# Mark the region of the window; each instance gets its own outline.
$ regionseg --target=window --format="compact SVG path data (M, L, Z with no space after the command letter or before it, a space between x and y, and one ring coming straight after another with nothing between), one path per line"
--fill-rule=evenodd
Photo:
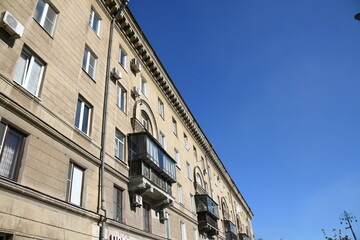
M189 162L186 162L187 170L187 175L190 180L192 180L191 167Z
M145 96L147 96L147 82L142 76L141 78L140 89L141 93Z
M165 219L167 220L164 220L165 229L166 237L167 239L171 239L171 235L170 232L171 234L170 223L170 219Z
M10 179L17 180L18 174L20 167L20 163L24 146L25 140L25 135L4 123L0 122L0 175Z
M179 203L183 203L182 194L182 187L179 183L178 186L178 201Z
M185 223L181 221L180 222L181 236L181 240L187 240L186 229Z
M175 147L174 150L175 159L177 167L181 168L180 156L179 152Z
M97 58L91 50L87 47L85 47L83 59L82 67L85 72L93 79L95 79L95 72L97 62Z
M204 181L204 188L206 191L207 193L208 191L208 186L207 182Z
M57 17L58 12L51 6L49 4L47 0L46 2L43 0L39 0L37 4L34 16L34 19L44 28L46 32L52 36L55 28Z
M94 10L95 9L91 9L89 24L91 28L95 31L98 36L100 33L101 18L100 17Z
M172 120L172 128L173 132L177 137L177 123L175 119L173 117Z
M194 240L199 240L199 233L197 228L194 228Z
M164 118L164 106L163 102L159 99L158 100L158 112L161 117Z
M196 176L196 183L197 183L202 186L203 186L201 177L199 173L197 171Z
M115 154L116 158L121 159L119 160L124 161L124 157L125 141L125 135L120 132L121 131L116 130L115 133L115 147L116 145Z
M122 207L123 201L123 190L120 189L116 187L114 187L114 219L117 221L122 222L123 212L123 205Z
M149 204L145 203L143 203L143 217L144 231L149 232L150 232L150 208Z
M120 47L119 50L119 58L118 60L121 66L126 70L127 70L127 55L125 51Z
M210 189L211 194L211 198L214 199L214 190L212 189Z
M75 126L77 128L81 131L87 135L89 135L90 124L91 118L91 112L92 108L89 104L85 103L85 101L80 98L78 100L76 113Z
M195 212L195 202L194 197L190 192L190 197L191 211L194 212Z
M193 146L193 148L194 160L197 161L197 150L195 146Z
M127 96L127 92L119 83L118 87L117 100L117 106L124 112L126 112L126 104Z
M22 52L18 61L14 77L14 81L20 85L32 94L38 96L45 64L31 53L25 47Z
M83 169L72 162L70 162L70 166L68 180L68 197L67 201L76 205L82 206L82 195L83 185L84 171Z
M188 150L189 149L188 144L188 138L186 134L184 132L184 147Z
M150 120L147 114L143 111L141 113L141 122L144 128L145 129L149 132L152 133L152 128Z
M160 143L161 145L165 150L166 146L166 138L164 134L164 132L163 134L160 130Z

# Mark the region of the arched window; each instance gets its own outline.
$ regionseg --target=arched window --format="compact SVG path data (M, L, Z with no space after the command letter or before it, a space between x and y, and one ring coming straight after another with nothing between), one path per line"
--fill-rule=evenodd
M148 116L145 111L141 111L141 124L143 125L144 129L145 129L150 133L152 134L152 125L150 120Z

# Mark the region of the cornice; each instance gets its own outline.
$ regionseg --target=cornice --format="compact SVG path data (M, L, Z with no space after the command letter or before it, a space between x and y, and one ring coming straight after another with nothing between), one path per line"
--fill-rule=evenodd
M237 198L242 202L250 216L252 217L253 213L234 182L227 171L225 167L213 148L212 145L205 135L182 97L168 74L159 59L131 12L128 8L125 8L116 20L119 28L133 48L138 57L141 61L143 65L153 78L168 100L193 137L206 155L219 170L220 173L237 194ZM120 4L124 1L118 0L101 0L111 15L114 15L118 12Z

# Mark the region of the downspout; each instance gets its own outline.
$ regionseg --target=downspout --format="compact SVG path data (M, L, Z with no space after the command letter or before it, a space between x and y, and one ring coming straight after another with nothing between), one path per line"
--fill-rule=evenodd
M113 40L113 33L115 28L116 20L120 15L123 9L126 7L129 0L126 0L122 6L119 9L116 15L112 18L110 28L109 40L108 51L106 71L106 77L104 94L103 115L102 125L101 142L100 163L101 161L100 172L100 193L101 197L100 204L100 208L104 213L104 217L101 218L100 235L100 240L105 240L105 227L107 219L107 210L105 206L104 180L105 166L106 142L107 128L108 106L109 90L111 71L112 46Z

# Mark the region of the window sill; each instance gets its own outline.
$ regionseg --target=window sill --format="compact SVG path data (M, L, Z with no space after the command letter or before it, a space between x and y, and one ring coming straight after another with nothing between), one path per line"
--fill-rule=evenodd
M123 160L122 160L116 156L115 157L116 161L126 166L127 166L126 162Z
M92 138L90 136L83 132L75 126L74 128L77 133L86 139L90 141L92 141Z
M126 111L126 110L121 109L117 104L118 110L119 108L121 112L122 112L127 116L128 115Z
M95 77L94 79L87 71L86 73L86 71L82 66L83 73L84 71L88 77L95 83L96 83Z
M21 85L15 81L13 79L14 86L20 91L32 99L38 102L42 101L41 100L41 98L37 97L39 96L34 95Z
M118 61L119 64L126 73L128 73L128 69L127 71L126 67L122 66L124 65L122 64L119 62Z
M34 21L46 32L44 33L47 33L47 35L53 39L54 39L54 35L53 37L54 33L55 27L54 25L53 34L52 36L49 32L48 33L47 30L33 17Z

